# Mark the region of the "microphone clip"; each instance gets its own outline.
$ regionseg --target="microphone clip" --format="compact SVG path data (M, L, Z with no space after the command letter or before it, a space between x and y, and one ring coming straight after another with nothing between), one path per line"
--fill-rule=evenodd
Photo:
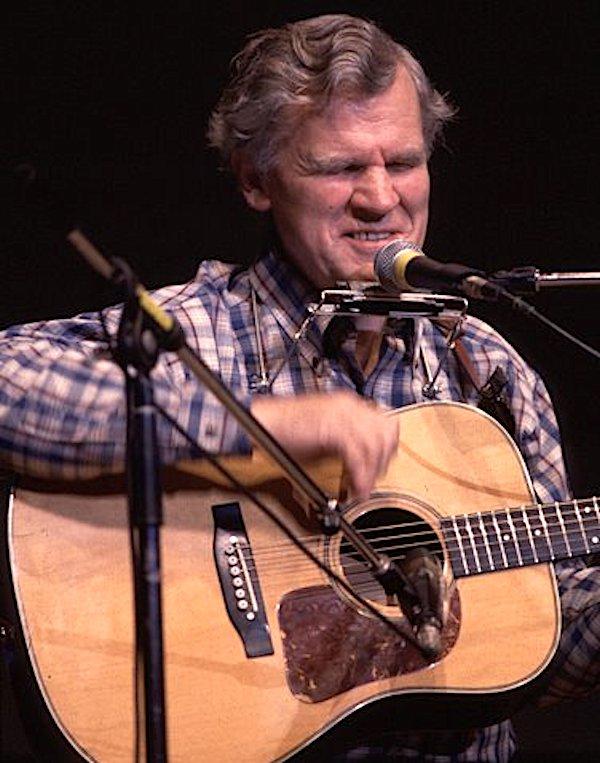
M390 600L395 596L402 612L409 622L413 629L417 645L427 659L433 661L441 655L443 649L442 636L444 603L446 596L446 588L441 565L435 555L422 546L409 551L403 560L396 563L385 557L385 564L375 575Z
M414 629L417 641L423 652L430 659L436 659L442 652L443 607L446 591L442 568L436 556L423 547L418 547L409 551L399 565L409 584L409 590L413 598L412 605L403 610Z

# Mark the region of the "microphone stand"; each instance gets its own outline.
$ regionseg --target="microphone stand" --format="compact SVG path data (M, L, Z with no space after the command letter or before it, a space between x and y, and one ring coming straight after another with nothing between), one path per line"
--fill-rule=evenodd
M542 273L536 266L521 266L508 270L496 271L488 277L488 280L501 287L510 291L523 294L539 292L540 290L565 288L600 287L600 272L560 272Z
M511 307L528 316L535 318L577 346L600 361L600 352L558 325L538 311L530 304L517 295L521 293L539 292L541 288L552 288L596 286L600 286L600 272L572 272L543 274L534 266L525 266L506 271L498 271L482 281L485 287L479 297L507 302Z
M163 763L167 760L166 717L165 709L160 546L160 528L163 522L162 492L160 480L160 464L152 379L150 374L157 361L160 339L151 322L146 320L135 290L136 283L131 271L125 263L115 258L114 280L125 286L128 295L123 310L117 334L116 358L126 377L127 429L126 452L126 470L135 600L136 663L141 671L144 692L146 759L152 763ZM137 671L136 697L141 688Z

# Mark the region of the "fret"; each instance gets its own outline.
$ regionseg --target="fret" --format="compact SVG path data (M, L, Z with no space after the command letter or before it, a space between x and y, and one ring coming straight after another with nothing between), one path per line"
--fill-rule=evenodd
M502 563L504 567L508 567L508 560L506 557L506 552L504 549L504 544L502 541L502 534L500 530L500 526L498 523L498 518L496 517L496 513L492 511L490 515L491 515L493 524L496 531L496 536L498 539L498 547L500 550L500 554L502 557Z
M543 507L544 514L554 554L554 559L558 560L566 558L572 555L568 544L568 540L564 531L564 523L558 509L559 502L547 505Z
M590 549L588 541L586 535L581 510L576 499L573 502L574 512L577 518L578 525L581 533L586 553L590 553Z
M466 524L469 535L472 541L472 546L477 568L477 572L483 573L495 570L494 561L491 552L489 539L482 518L481 511L476 514L466 516Z
M547 541L550 554L550 560L555 560L555 554L548 526L544 512L544 507L538 503L538 511L540 518L542 524L544 529L544 533Z
M565 542L567 549L567 556L573 556L573 551L571 548L571 540L572 540L567 531L566 522L568 514L566 518L563 514L562 507L559 501L555 501L554 506L562 532Z
M538 561L534 543L530 530L525 520L524 514L525 506L509 511L511 524L516 538L517 547L520 557L520 565L524 566L536 563Z
M546 562L552 559L553 554L549 540L544 518L541 510L541 506L537 505L524 509L526 518L534 545L535 551L536 562Z
M600 513L598 510L597 498L592 498L575 501L581 520L586 546L586 551L589 553L600 550Z
M486 528L483 522L482 516L481 512L478 512L478 525L483 541L483 546L485 549L487 560L487 564L488 570L492 571L495 570L495 566L493 558L491 553L490 544L488 537Z
M511 528L508 519L508 512L504 510L493 512L494 518L498 528L498 536L500 540L502 551L506 560L505 566L510 568L518 566L522 563L518 554Z
M464 515L465 526L467 534L471 548L474 561L477 572L482 572L482 569L479 557L478 550L475 540L473 529L471 526L470 518L466 515Z
M524 562L521 548L519 543L519 539L516 526L515 521L510 511L507 509L506 511L508 524L514 544L517 556L519 566L523 566Z
M509 510L506 510L507 519L507 523L509 530L514 546L517 557L518 565L521 566L523 565L523 561L517 538L515 527Z
M504 551L503 544L500 535L500 531L495 516L492 512L484 512L480 517L485 529L486 536L488 540L488 549L493 561L492 569L506 569L508 565Z
M559 503L559 511L562 518L565 531L570 551L572 556L579 556L586 553L587 549L587 541L585 537L583 527L580 521L576 506L576 502Z
M466 556L461 537L460 529L458 525L457 517L452 517L452 526L460 554L460 558L462 563L464 574L470 574L470 570L468 565Z
M525 507L521 507L521 514L523 521L523 523L526 529L527 535L533 556L534 563L538 563L539 559L536 548L532 532L531 525L530 525Z
M454 576L460 576L468 573L465 569L461 552L454 526L452 521L448 518L443 518L440 523L445 547L452 569Z

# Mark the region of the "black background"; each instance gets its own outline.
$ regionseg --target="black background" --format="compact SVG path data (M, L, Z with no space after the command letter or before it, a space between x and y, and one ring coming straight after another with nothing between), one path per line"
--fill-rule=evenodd
M232 180L218 169L217 157L205 147L206 120L226 78L229 59L253 30L322 12L348 11L375 19L416 54L439 89L448 93L461 110L432 161L433 193L427 252L439 260L467 262L489 271L530 263L543 270L600 270L596 197L598 118L597 71L598 33L593 1L566 4L517 2L262 3L222 2L201 10L196 3L176 3L160 9L104 3L96 8L85 3L26 4L4 15L8 54L4 116L6 169L24 162L34 165L37 180L24 191L5 176L8 218L1 241L4 264L1 325L63 315L116 301L119 297L82 263L61 238L67 224L78 223L104 251L127 257L149 287L187 280L204 257L243 261L255 252L261 235L259 222L245 211ZM498 307L472 309L496 325L544 376L558 408L574 491L581 495L599 490L598 361L526 319ZM533 300L539 310L587 342L598 346L597 289L541 294Z
M229 60L253 30L324 12L349 12L373 18L415 53L440 91L448 91L460 112L432 161L433 194L427 252L436 259L474 264L488 271L533 263L543 271L600 270L597 198L598 29L595 2L576 0L563 4L552 2L287 2L249 3L223 1L206 8L195 2L163 4L158 10L149 4L23 3L2 12L7 58L3 71L3 207L7 214L1 239L2 289L0 325L71 314L119 300L117 295L86 267L62 239L66 228L77 222L105 252L126 257L150 287L190 279L202 258L248 261L260 243L260 223L245 211L231 178L218 171L217 157L205 148L206 121L226 78ZM574 492L581 495L600 491L598 361L527 319L496 306L472 309L497 326L526 358L542 372L557 405ZM532 299L539 310L587 342L600 348L597 311L600 290L587 289L545 293ZM14 181L13 167L23 164L34 168L36 179L25 187Z

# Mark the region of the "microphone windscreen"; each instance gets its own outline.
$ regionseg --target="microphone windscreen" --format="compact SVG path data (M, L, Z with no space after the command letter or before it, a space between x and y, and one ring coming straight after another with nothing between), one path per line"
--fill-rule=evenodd
M394 292L401 290L414 290L405 278L406 267L411 260L424 254L420 247L411 242L403 240L395 240L381 248L376 254L374 261L374 272L381 285L387 290Z

